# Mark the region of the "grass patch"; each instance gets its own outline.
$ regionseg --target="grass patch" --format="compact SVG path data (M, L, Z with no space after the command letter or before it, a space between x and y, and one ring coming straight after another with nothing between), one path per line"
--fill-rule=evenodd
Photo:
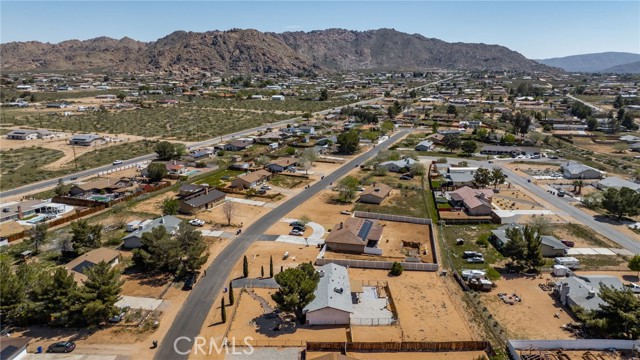
M480 224L476 225L453 225L443 226L439 228L443 233L445 244L443 251L449 258L454 269L458 271L462 269L479 269L488 270L492 268L492 265L504 260L505 259L492 245L484 246L476 245L476 240L481 237L486 237L487 233L496 228L495 224ZM477 251L484 254L485 264L472 264L468 263L462 257L464 251ZM456 239L461 238L465 240L463 245L456 245Z
M207 184L212 187L216 187L223 186L228 182L229 182L235 178L239 175L243 174L244 172L237 170L221 169L213 172L206 177L196 182L196 184Z
M395 195L392 197L385 199L383 203L379 205L356 203L354 210L357 211L362 211L387 214L408 216L424 218L428 218L428 215L424 205L422 194L420 189L416 190L408 190L402 189L400 195Z
M556 226L563 228L574 236L582 239L596 247L602 247L607 248L613 245L608 242L601 239L599 234L593 230L581 224L570 223L568 224L561 224Z
M29 147L18 149L0 151L0 163L2 164L0 172L0 189L4 190L28 184L34 182L45 180L52 177L61 175L65 172L59 171L43 171L38 168L53 162L63 157L64 153L59 150L48 149L40 147Z
M273 185L279 187L291 189L291 188L295 188L299 186L308 180L300 177L296 177L281 175L276 175L271 178L269 182Z

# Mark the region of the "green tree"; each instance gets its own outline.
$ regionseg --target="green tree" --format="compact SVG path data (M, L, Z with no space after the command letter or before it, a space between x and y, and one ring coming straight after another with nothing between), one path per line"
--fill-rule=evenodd
M461 147L461 140L459 134L446 134L443 139L443 146L451 152Z
M34 227L29 230L29 237L26 241L28 244L34 246L35 253L39 253L39 247L47 242L48 238L48 227L47 223L41 222Z
M162 214L165 215L176 215L178 212L180 206L179 199L167 198L162 202Z
M512 145L515 143L516 139L514 135L509 133L507 133L502 137L501 142L507 145Z
M426 170L424 165L423 164L419 162L416 162L412 164L409 169L412 175L422 177L420 176L424 176L426 174Z
M491 182L494 186L494 188L496 188L501 184L505 182L506 176L503 172L502 169L496 167L492 169L490 178Z
M359 182L358 179L352 176L347 176L340 180L336 188L339 193L339 201L349 202L354 198L359 186Z
M65 184L63 180L64 179L59 179L58 183L54 189L54 192L56 196L67 196L72 186L69 184Z
M234 298L234 294L232 281L230 281L229 284L229 305L233 305L235 300Z
M293 312L300 323L304 323L303 309L307 305L315 298L314 292L318 283L320 278L314 267L308 263L303 263L294 268L289 268L275 275L275 279L280 288L271 296L280 310L288 312Z
M197 230L186 221L183 221L180 225L174 240L180 245L180 257L182 260L185 271L197 271L204 265L210 254L206 243L205 243L201 232Z
M491 182L491 174L490 170L481 167L476 170L474 174L474 183L479 187L483 188L488 186Z
M269 277L272 278L273 278L274 274L273 261L273 257L271 256L270 255L269 272Z
M446 112L447 114L457 116L457 110L456 106L452 105L448 105Z
M161 141L157 143L155 147L155 151L159 160L164 160L162 161L170 160L174 158L175 150L174 145L171 143L167 141Z
M465 155L469 156L473 154L477 149L477 145L475 141L470 140L462 142L461 147L462 150Z
M390 269L390 274L393 276L399 276L402 274L403 270L403 265L398 262L393 262L393 263Z
M611 214L616 216L618 220L622 220L622 218L628 215L632 216L637 215L640 209L640 194L629 188L623 187L619 189L609 188L603 192L602 207L608 211Z
M148 166L147 171L149 182L154 183L162 180L167 174L167 169L165 164L163 163L157 162L153 162Z
M638 272L636 277L640 279L640 255L636 255L628 261L628 268L632 271Z
M117 97L122 103L126 99L127 95L123 92L119 92L117 95Z
M586 121L587 129L590 131L592 131L596 129L598 125L598 121L594 118L595 117L589 116Z
M63 267L57 267L53 273L51 280L47 282L39 300L44 304L44 313L52 319L54 324L65 325L71 325L73 318L78 316L72 312L77 308L78 294L78 287L73 275Z
M529 269L538 269L545 264L542 254L541 242L541 234L537 233L533 228L529 226L525 226L523 230L523 235L525 240L527 244L527 248L526 257L525 261Z
M359 137L357 132L353 129L349 131L341 133L337 138L338 148L339 152L345 154L352 154L356 152L358 148L359 141Z
M533 270L538 270L540 266L544 265L544 261L541 250L541 235L535 231L535 229L525 224L524 228L514 227L507 229L506 236L509 240L504 246L503 251L504 255L510 257L514 262L520 266L524 266Z
M393 131L395 127L394 123L390 121L384 121L380 126L380 130L385 134Z
M221 321L222 323L226 323L226 313L224 297L221 300Z
M607 338L637 340L640 336L640 298L636 296L629 289L619 290L605 285L600 287L599 297L604 301L597 310L587 311L583 309L576 309L577 316L585 325L590 336L601 338Z
M153 272L160 272L165 271L173 273L177 272L180 266L180 248L178 242L173 239L164 226L158 226L143 234L141 240L141 247L133 250L133 262L137 265Z
M246 254L243 259L243 277L246 278L249 276L249 272L248 261Z
M322 101L327 101L329 99L329 95L327 89L322 89L320 93L319 100Z
M482 128L478 128L475 132L475 136L478 140L483 141L487 139L488 133L487 129Z
M522 266L524 261L526 257L527 247L527 243L523 237L523 233L519 227L513 227L506 230L506 236L509 240L504 246L502 250L503 254L508 257L514 262L520 266Z
M118 310L115 304L120 298L121 287L124 282L120 277L120 271L102 260L101 262L86 270L85 271L86 279L83 286L80 291L80 297L84 305L82 314L87 324L91 326L95 326L117 314Z
M103 228L102 224L91 224L85 219L81 219L71 223L72 242L74 251L79 254L82 254L92 249L100 247L101 245L102 230Z

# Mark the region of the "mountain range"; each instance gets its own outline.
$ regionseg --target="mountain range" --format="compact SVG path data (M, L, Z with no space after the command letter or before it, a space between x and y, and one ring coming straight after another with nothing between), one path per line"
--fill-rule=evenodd
M286 73L363 70L421 70L432 68L478 70L555 71L552 68L528 59L522 55L503 46L465 43L450 43L416 34L409 34L390 29L359 31L336 29L306 32L269 33L252 30L233 29L226 31L190 32L178 31L152 42L141 42L126 37L119 40L106 37L101 37L83 41L69 40L54 44L34 41L0 44L3 71L83 70L139 71L184 71L201 70L219 73L240 72L282 72Z
M555 58L536 60L540 63L550 66L557 67L569 72L592 72L615 73L640 73L640 54L621 52L604 52L600 53L586 54Z

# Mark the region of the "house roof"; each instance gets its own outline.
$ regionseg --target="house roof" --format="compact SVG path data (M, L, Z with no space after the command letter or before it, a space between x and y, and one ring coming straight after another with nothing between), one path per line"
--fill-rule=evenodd
M207 193L203 192L198 193L185 198L184 203L192 207L199 207L209 203L217 201L225 197L225 193L222 192L216 189L210 189Z
M367 241L379 241L382 235L383 227L375 220L356 218L349 218L347 221L341 224L336 224L325 241L325 243L336 243L358 245L366 245Z
M292 166L293 165L297 164L298 160L297 158L289 157L281 157L277 159L272 161L267 165L278 165L282 167Z
M475 179L473 174L474 173L470 171L468 172L456 172L448 173L444 174L445 178L446 178L453 183L470 183L474 181Z
M474 189L468 186L464 186L454 191L448 193L451 198L456 201L461 201L469 208L475 208L483 205L487 206L491 206L491 202L490 200L494 194L494 191L491 189Z
M96 189L100 190L109 188L116 187L116 183L121 179L104 178L100 178L100 179L76 185L79 188L85 191Z
M554 249L555 250L566 250L570 248L564 244L554 236L548 236L544 235L546 236L541 236L541 243Z
M420 142L416 145L416 148L420 146L429 147L433 146L433 142L429 140L424 140Z
M238 178L247 182L250 183L261 180L262 178L270 176L271 174L270 172L262 169L246 174L245 174L238 176Z
M411 158L406 158L404 159L393 161L388 161L380 163L379 165L385 167L392 164L400 168L407 167L409 167L415 163L417 161Z
M122 239L126 240L130 238L141 238L145 232L150 232L154 228L160 226L164 226L168 233L172 233L178 228L181 221L180 219L170 215L166 215L155 219L143 227L129 234Z
M387 197L393 188L383 183L376 183L374 187L373 185L369 187L368 187L362 192L361 196L368 195L369 195L383 199Z
M231 142L227 144L236 147L246 147L252 144L254 142L250 140L242 140L238 139L238 140L231 141Z
M87 253L76 258L65 265L65 268L73 274L76 281L79 282L87 279L85 272L88 269L103 261L110 262L119 257L120 253L115 250L107 248L99 248L90 251Z
M496 229L491 231L494 236L499 240L502 246L503 246L511 240L506 236L506 231L511 228L518 228L522 232L523 227L517 224L512 223L500 227ZM555 250L565 250L569 248L569 247L565 245L559 240L556 237L544 235L545 236L541 236L541 243L544 245L549 246Z
M0 343L0 359L12 359L20 353L30 342L34 338L28 337L17 337L13 338L9 337L3 337Z
M620 290L624 288L623 284L617 277L601 275L590 275L588 276L572 276L555 283L562 289L565 286L569 286L567 297L571 299L572 302L586 310L598 310L604 302L599 295L600 286L604 285L615 288Z
M349 279L347 269L344 267L333 263L329 263L320 267L319 271L321 275L320 279L314 292L315 297L303 310L304 313L315 311L327 308L337 309L346 312L353 313L353 306Z
M585 171L591 170L600 173L600 171L592 167L579 163L574 162L570 162L563 166L562 167L563 171L566 171L573 175L577 175L580 174Z
M640 191L640 184L635 183L621 178L615 177L607 177L598 182L598 185L608 188L619 188L626 187L636 191Z
M71 141L92 141L98 139L102 139L103 137L98 135L92 134L76 134L78 135L74 135L71 139Z
M180 186L179 191L179 192L183 192L194 193L204 190L204 186L200 185L192 184L184 184Z

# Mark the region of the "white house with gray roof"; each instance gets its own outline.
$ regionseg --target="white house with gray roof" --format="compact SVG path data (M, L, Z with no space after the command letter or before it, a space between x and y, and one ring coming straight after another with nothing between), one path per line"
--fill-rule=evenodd
M69 145L85 146L89 146L102 145L107 141L101 136L93 134L77 134L72 137L69 141Z
M569 162L561 166L564 178L569 179L599 179L603 177L603 173L601 171L589 166L575 162Z
M569 247L553 236L545 236L541 236L541 252L544 257L556 257L565 255ZM516 228L523 232L523 227L520 225L511 223L513 224L508 224L491 231L492 234L490 239L498 250L501 251L510 240L507 236L507 229Z
M402 172L405 170L409 170L411 166L417 162L417 161L411 158L407 158L403 159L394 161L388 161L378 164L379 167L383 167L392 172Z
M624 290L624 285L617 277L602 275L587 275L583 276L572 276L557 282L555 291L563 305L572 306L578 306L586 310L595 310L599 309L601 305L605 303L599 296L600 289L603 285L620 290Z
M331 263L321 266L319 272L321 277L314 292L315 298L303 309L303 313L306 314L306 324L313 325L344 325L349 324L351 315L354 311L350 283L346 267Z
M174 234L178 230L181 220L173 216L168 215L158 218L157 218L143 226L137 230L129 234L123 238L124 243L123 247L129 249L138 248L142 246L141 240L144 234L151 231L156 227L163 226L169 234Z
M619 189L623 187L629 188L637 192L640 192L640 184L629 181L621 178L615 177L608 177L596 183L597 188L601 190L605 190L609 188L614 188Z

